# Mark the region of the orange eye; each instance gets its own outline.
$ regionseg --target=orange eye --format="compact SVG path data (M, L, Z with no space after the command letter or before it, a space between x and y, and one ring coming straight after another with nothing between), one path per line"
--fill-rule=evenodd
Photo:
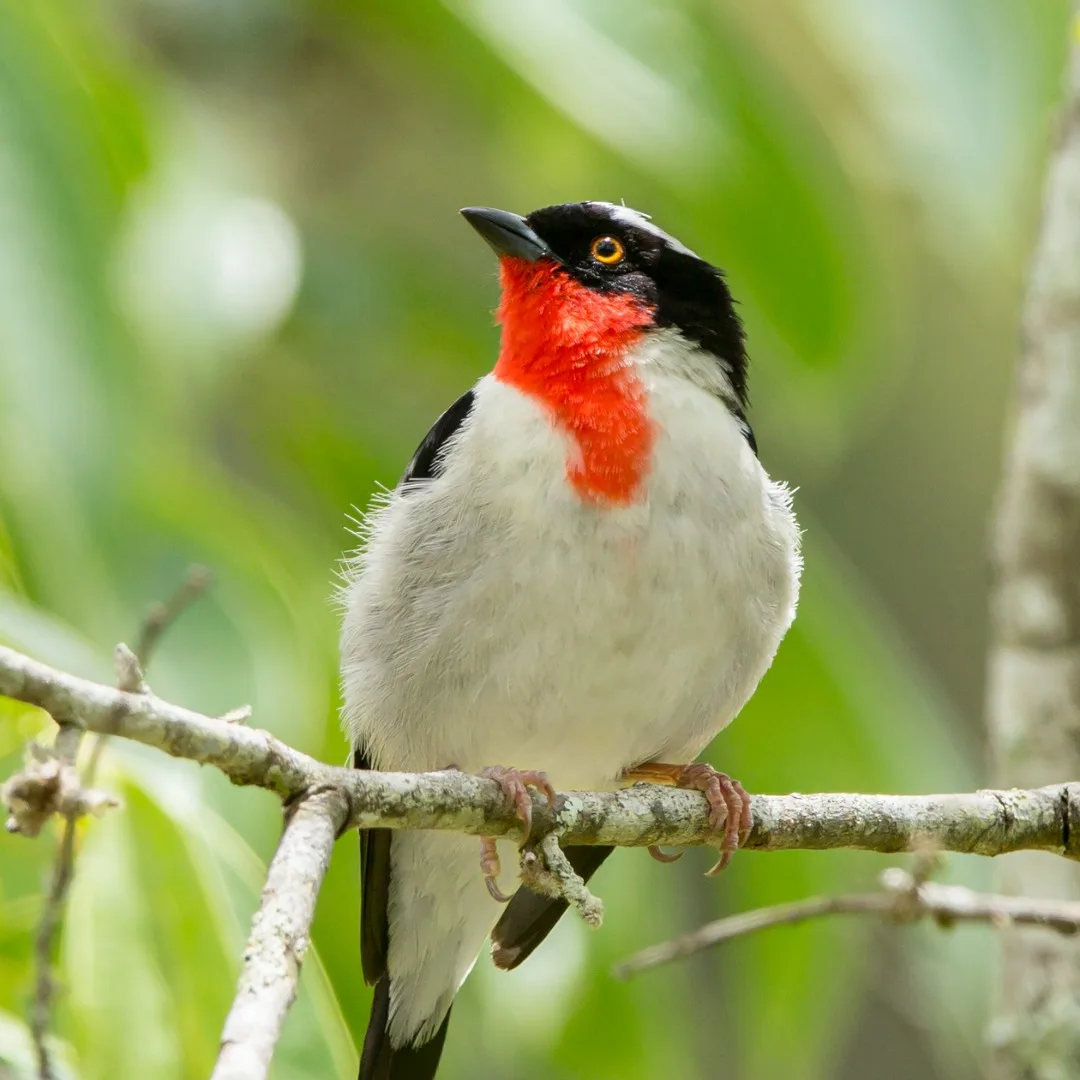
M595 239L591 245L591 254L599 262L608 266L615 265L622 261L625 256L625 250L620 241L611 236L602 236Z

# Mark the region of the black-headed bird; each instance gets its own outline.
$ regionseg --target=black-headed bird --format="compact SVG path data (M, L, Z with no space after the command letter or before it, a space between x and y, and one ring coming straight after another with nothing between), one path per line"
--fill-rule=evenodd
M358 768L416 772L452 768L492 776L528 819L532 788L553 799L554 789L611 789L626 781L653 780L701 790L709 801L726 862L749 820L749 799L738 783L694 759L753 695L794 616L801 568L799 534L787 487L771 480L760 463L747 417L747 362L743 330L723 274L635 210L601 201L548 206L525 217L480 207L461 212L500 257L502 345L494 368L435 421L395 490L376 502L363 523L362 549L347 562L342 643L345 720ZM500 867L496 844L451 833L372 830L362 833L362 965L375 996L360 1067L360 1080L429 1080L437 1069L453 1000L490 934L495 965L513 969L541 943L567 905L513 884L511 858ZM580 847L566 853L586 879L611 849Z

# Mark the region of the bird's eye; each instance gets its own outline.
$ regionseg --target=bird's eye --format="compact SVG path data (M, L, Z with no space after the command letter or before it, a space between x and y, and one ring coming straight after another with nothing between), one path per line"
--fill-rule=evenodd
M611 236L602 236L593 240L591 247L591 254L599 262L607 266L615 265L622 261L625 256L625 250L620 241Z

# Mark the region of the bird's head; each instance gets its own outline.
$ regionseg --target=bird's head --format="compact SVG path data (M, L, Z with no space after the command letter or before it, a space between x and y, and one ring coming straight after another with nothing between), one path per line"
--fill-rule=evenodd
M525 217L491 208L466 208L461 213L500 257L503 294L498 316L503 326L503 363L523 367L543 366L550 377L568 360L577 367L584 358L613 361L657 331L679 335L685 348L680 361L687 377L732 398L739 410L745 409L747 364L742 327L722 273L637 211L605 202L579 202L544 207Z

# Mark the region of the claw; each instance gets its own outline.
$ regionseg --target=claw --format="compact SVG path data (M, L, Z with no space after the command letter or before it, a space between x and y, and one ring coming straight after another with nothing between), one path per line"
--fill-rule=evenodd
M480 774L482 777L495 780L514 807L525 828L523 844L528 841L532 826L532 798L529 789L533 788L543 793L552 809L556 806L557 796L545 773L540 771L525 771L499 766L486 767ZM501 869L495 838L482 837L480 858L481 868L489 894L499 903L507 903L511 898L499 889L497 879Z
M664 852L659 845L650 845L647 849L651 857L659 862L667 864L673 863L679 860L682 856L683 852L678 852L669 854Z
M500 859L497 850L495 838L480 837L480 865L487 889L492 898L500 903L508 903L511 897L503 893L498 886L497 879L501 869Z

